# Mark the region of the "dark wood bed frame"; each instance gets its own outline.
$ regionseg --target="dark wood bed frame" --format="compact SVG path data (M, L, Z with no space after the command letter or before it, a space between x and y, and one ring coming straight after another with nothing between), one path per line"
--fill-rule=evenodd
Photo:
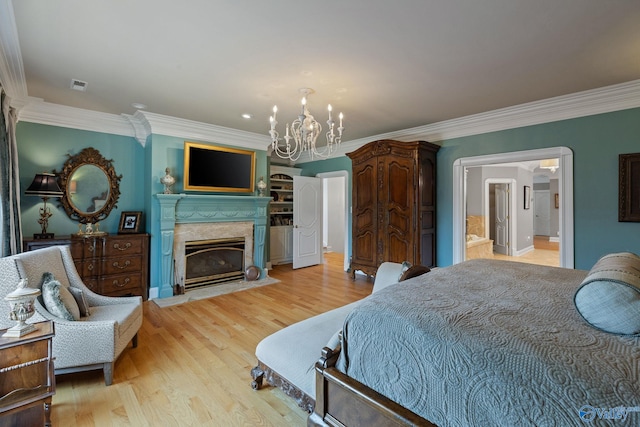
M347 427L392 426L415 426L438 427L432 423L339 371L335 366L341 348L335 350L325 347L322 351L322 356L316 364L316 396L315 407L308 419L307 425L320 427L333 426Z

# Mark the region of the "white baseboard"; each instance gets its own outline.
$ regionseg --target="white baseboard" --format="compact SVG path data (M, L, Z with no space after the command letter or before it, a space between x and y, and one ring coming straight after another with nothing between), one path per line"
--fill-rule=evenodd
M525 248L514 252L513 256L518 256L516 257L522 256L534 250L534 246L532 245L530 246Z

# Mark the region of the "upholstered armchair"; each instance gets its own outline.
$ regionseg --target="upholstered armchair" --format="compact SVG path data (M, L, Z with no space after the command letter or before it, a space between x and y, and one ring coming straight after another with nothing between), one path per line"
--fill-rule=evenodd
M4 273L0 280L0 298L12 291L20 278L27 278L29 287L42 289L42 279L45 272L51 273L62 286L69 286L81 290L89 307L89 315L75 320L67 320L53 315L45 307L42 295L35 300L36 313L28 322L33 323L46 320L53 320L55 327L55 335L53 339L54 372L58 374L97 369L103 369L105 384L110 385L113 379L113 364L131 340L133 347L137 347L137 333L142 324L142 297L108 297L96 294L84 285L76 269L68 246L54 246L0 259L0 273ZM6 309L0 313L6 316Z

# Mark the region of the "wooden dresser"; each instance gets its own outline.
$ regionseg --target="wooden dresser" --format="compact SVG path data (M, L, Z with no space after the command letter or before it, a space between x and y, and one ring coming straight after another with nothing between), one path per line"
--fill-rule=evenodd
M71 236L59 236L54 239L25 239L23 243L23 250L28 251L56 245L70 245L73 258L77 269L85 284L96 293L109 296L141 296L146 300L148 296L149 242L149 234L124 234L120 235L88 236L83 237Z
M148 289L148 269L149 263L148 256L149 234L129 234L127 235L115 235L76 237L71 237L71 252L77 269L86 285L96 293L109 296L126 296L137 295L142 296L146 301Z
M52 339L54 335L54 325L52 321L36 323L38 330L19 338L5 338L1 336L6 330L0 330L0 427L27 426L50 426L50 409L52 397L55 393L55 382L52 352Z
M373 141L346 155L352 159L352 257L350 270L353 278L357 269L369 275L374 275L379 265L384 261L399 262L408 261L415 265L420 264L430 267L435 265L436 161L438 146L424 141L406 142L387 140Z

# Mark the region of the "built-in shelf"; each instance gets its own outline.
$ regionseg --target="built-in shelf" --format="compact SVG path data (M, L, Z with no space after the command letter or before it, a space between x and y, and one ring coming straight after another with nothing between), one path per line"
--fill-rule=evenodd
M270 260L272 264L283 264L292 262L293 258L293 233L294 211L294 176L300 176L301 169L296 168L276 166L272 166L270 174L269 187L272 200L270 204Z

